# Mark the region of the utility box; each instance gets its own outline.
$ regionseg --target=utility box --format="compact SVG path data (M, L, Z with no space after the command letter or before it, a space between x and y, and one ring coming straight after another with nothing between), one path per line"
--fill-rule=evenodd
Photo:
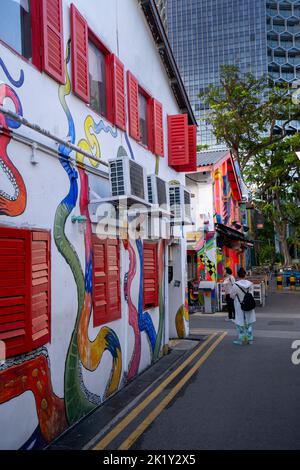
M215 313L216 309L215 294L215 288L216 286L214 281L200 281L199 284L199 292L203 294L204 302L204 313L211 314L211 313Z

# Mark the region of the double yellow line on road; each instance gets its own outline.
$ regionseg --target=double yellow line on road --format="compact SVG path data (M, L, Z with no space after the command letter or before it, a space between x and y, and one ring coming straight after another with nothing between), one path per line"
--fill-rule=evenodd
M206 341L202 344L171 374L144 400L114 427L92 450L104 450L152 401L166 388L168 384L174 380L193 360L196 356L202 352L210 341L218 335L215 333L209 336ZM225 331L221 336L220 335L203 355L174 387L171 391L150 413L138 426L122 443L118 449L121 450L128 450L133 444L170 402L187 382L207 359L214 350L227 334Z

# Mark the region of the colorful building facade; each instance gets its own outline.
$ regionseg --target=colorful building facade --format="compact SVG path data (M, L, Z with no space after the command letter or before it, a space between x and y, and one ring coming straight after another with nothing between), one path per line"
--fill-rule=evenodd
M188 312L186 306L186 241L183 236L163 237L130 237L128 228L100 239L91 209L92 200L99 204L111 194L108 160L127 156L130 162L143 165L148 175L155 174L164 181L185 184L185 174L170 164L167 117L187 113L183 125L194 126L195 120L175 63L169 50L154 2L143 2L143 7L135 0L98 1L66 0L23 1L4 0L1 11L4 26L0 32L0 174L0 449L30 449L43 447L102 403L162 355L170 337L185 337L188 333ZM163 62L156 45L165 44ZM19 35L12 37L11 30Z
M192 202L192 215L195 222L195 231L187 233L188 247L188 253L191 258L193 253L193 264L197 259L197 273L196 280L200 289L200 299L203 304L203 297L209 297L211 305L207 308L214 312L217 307L217 283L222 281L224 268L230 267L236 277L238 268L246 265L246 254L248 243L245 235L248 231L246 206L242 199L240 180L233 160L229 151L213 151L198 154L197 171L186 175L186 184L193 195ZM189 273L194 272L190 266Z

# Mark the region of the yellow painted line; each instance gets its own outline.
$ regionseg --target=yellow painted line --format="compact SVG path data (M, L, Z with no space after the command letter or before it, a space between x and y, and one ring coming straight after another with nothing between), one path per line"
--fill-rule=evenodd
M102 439L98 443L92 450L105 450L109 443L113 440L143 411L180 372L199 354L216 335L216 333L212 333L204 342L173 372L143 401L136 407L124 418Z
M145 419L130 435L127 439L123 441L118 450L128 450L150 425L164 409L171 401L186 383L200 367L207 359L214 350L227 334L227 332L224 332L209 348L201 357L190 370L176 385L172 390L154 409Z

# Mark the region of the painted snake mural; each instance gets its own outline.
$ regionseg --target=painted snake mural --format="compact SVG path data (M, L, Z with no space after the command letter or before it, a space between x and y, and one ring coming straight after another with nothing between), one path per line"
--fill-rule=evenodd
M33 448L38 441L41 446L50 441L63 432L67 425L64 406L64 400L56 396L53 390L51 381L50 366L47 350L43 347L32 353L22 355L15 359L8 360L0 368L0 404L5 403L29 391L33 393L35 400L39 426L28 441L28 447ZM7 154L7 147L11 139L9 128L16 129L21 125L13 120L0 114L0 121L3 133L0 137L0 166L12 184L15 192L13 197L0 190L0 213L13 218L23 213L26 207L27 198L25 185L22 177L10 160ZM9 98L15 105L16 113L22 116L23 112L21 102L15 91L8 84L0 84L0 104L3 105L4 98ZM22 70L18 81L13 80L1 58L0 64L12 86L21 87L24 82L24 74ZM27 449L27 443L22 447Z
M105 399L117 390L120 382L122 369L122 360L121 347L116 333L110 328L106 327L102 327L95 340L90 342L88 335L88 328L92 311L92 274L93 270L92 265L92 230L90 217L88 208L89 196L89 190L88 177L83 166L84 155L77 153L76 157L77 165L80 177L80 211L81 215L86 217L85 244L85 259L86 263L85 280L85 294L83 311L80 320L77 338L80 356L83 366L88 370L93 371L97 368L101 361L103 353L107 350L111 353L113 360L113 367L111 375L105 394ZM82 149L92 154L98 159L100 158L100 145L95 135L90 132L91 127L97 133L102 131L110 132L113 137L118 134L109 127L104 125L102 120L97 126L92 117L88 116L85 122L85 128L86 140L81 140L78 145ZM90 160L94 167L98 162Z
M58 397L54 394L51 382L50 366L47 351L44 347L43 349L22 357L15 361L7 361L0 373L0 404L4 403L28 391L32 392L34 396L39 423L39 428L34 434L41 434L43 443L49 442L64 431L67 426L64 405L64 400Z
M88 326L92 309L92 246L91 225L88 210L88 178L82 167L82 160L81 155L77 155L77 164L79 171L81 183L80 204L81 214L87 217L87 227L85 233L86 268L84 276L78 256L65 234L65 224L77 201L78 193L77 173L68 159L72 150L61 146L59 150L61 163L69 178L70 184L70 191L57 208L54 226L54 237L57 248L69 265L76 283L78 304L77 316L66 359L65 374L65 403L67 416L69 424L76 422L99 403L99 397L92 396L85 388L82 380L81 365L90 370L95 370L99 364L105 350L110 351L113 357L113 369L105 396L109 396L118 389L122 369L121 350L119 341L114 331L106 327L102 328L94 342L90 341L88 335ZM68 119L69 127L68 137L75 143L75 129L73 120L65 99L71 91L71 86L67 66L70 59L70 42L68 42L65 67L66 73L66 84L61 86L59 90L60 101ZM79 143L82 148L89 149L96 148L96 156L100 158L100 149L97 139L89 133L90 121L88 117L85 126L87 140Z
M175 319L176 330L179 338L181 339L186 337L186 333L185 322L189 322L189 315L188 298L188 294L186 291L185 300L185 304L181 306L178 310L176 314Z
M7 148L11 140L11 134L9 128L16 129L20 127L20 124L8 117L0 114L0 124L2 127L2 132L0 140L0 167L6 177L13 187L14 194L10 195L6 192L0 189L0 213L11 217L15 217L23 213L26 207L27 196L25 184L21 175L8 156ZM0 83L0 105L3 106L5 99L10 99L14 104L16 114L23 116L22 106L18 96L14 90L8 84ZM23 70L20 78L17 82L12 79L5 66L2 60L0 58L0 63L8 78L12 84L20 86L23 84L24 78Z
M51 441L93 409L102 401L100 397L88 391L83 380L83 368L89 371L95 371L101 362L105 351L109 352L112 358L112 369L102 398L106 398L118 390L120 384L122 371L122 352L118 337L112 329L106 326L102 327L94 340L90 340L88 330L92 313L92 274L93 270L92 229L88 208L89 196L89 182L84 163L84 155L76 153L76 168L70 159L72 150L61 144L58 151L60 164L68 178L69 185L67 193L57 207L54 220L53 235L57 250L68 265L75 281L77 293L77 307L76 318L66 357L64 379L64 397L60 398L54 393L51 378L49 355L45 347L8 361L0 367L0 404L5 403L31 390L34 396L39 425L32 435L22 448L32 448L42 446ZM143 312L143 246L141 240L136 240L136 252L130 240L123 244L129 255L129 270L127 274L126 296L129 310L129 323L134 332L135 344L126 380L133 378L138 372L141 356L141 333L145 331L149 344L153 361L159 358L163 339L164 319L164 241L159 242L159 323L157 333L149 312ZM0 189L0 213L10 217L21 215L26 209L27 197L26 188L21 175L8 157L7 148L11 138L10 129L17 129L20 125L11 119L0 114L0 123L2 130L0 137L0 166L15 190L12 196ZM65 233L66 224L79 198L80 214L86 217L86 226L84 234L85 256L85 270L83 271L79 257ZM91 116L87 116L84 123L85 139L79 140L78 147L97 158L101 157L100 144L95 134L110 133L113 138L117 137L117 131L103 122L96 123ZM68 69L70 58L70 40L67 45L65 66L66 82L59 87L59 99L68 123L68 138L73 145L76 141L75 124L66 100L71 91L71 85ZM23 115L22 105L15 91L8 84L0 84L0 106L8 98L13 102L17 114ZM138 308L134 306L129 292L136 274L137 252L140 269ZM13 80L0 57L0 66L13 86L20 87L24 84L24 74L22 70L19 80ZM125 133L131 157L135 159L128 138ZM90 160L91 165L97 166L97 162ZM80 194L78 184L78 176L80 180Z
M129 320L129 324L132 328L134 333L134 347L131 359L130 359L127 376L127 380L130 380L135 377L138 372L140 362L141 354L141 336L138 321L138 313L136 308L132 301L131 296L131 286L136 274L136 257L135 252L129 240L123 240L124 248L128 251L129 257L129 270L127 275L127 279L125 291L125 297L127 300L128 306Z
M153 359L156 360L159 358L162 343L164 326L165 310L164 287L164 258L165 242L163 239L159 242L158 253L158 273L159 295L159 323L156 341L154 350Z

